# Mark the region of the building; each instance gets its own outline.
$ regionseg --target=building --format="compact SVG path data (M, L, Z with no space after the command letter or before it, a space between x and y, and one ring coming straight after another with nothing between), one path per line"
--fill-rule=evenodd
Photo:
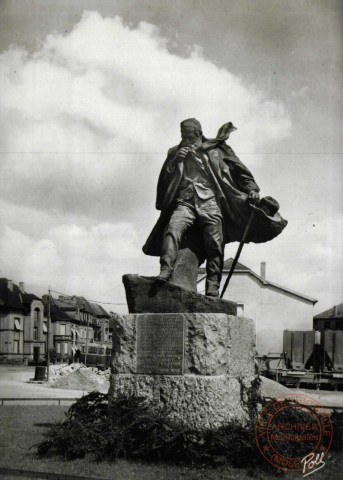
M111 316L98 304L88 302L84 297L68 296L61 296L57 299L51 298L49 307L48 295L44 295L42 299L33 294L25 293L24 282L16 286L12 281L1 277L0 282L0 362L33 362L37 363L46 360L48 329L48 311L50 306L50 324L49 349L52 359L59 361L70 361L81 349L82 345L94 343L98 343L111 348L112 339L110 321Z
M223 298L238 303L238 316L244 316L254 320L256 329L256 347L258 354L263 355L270 353L281 353L283 349L283 331L287 329L294 330L309 330L312 326L313 309L317 300L285 287L276 284L266 279L266 264L262 261L260 275L238 262ZM224 261L223 276L221 286L222 290L234 259ZM200 269L198 279L198 291L202 293L205 289L205 283L206 277L204 269Z
M313 329L321 331L328 330L343 330L343 303L335 306L323 312L318 314L313 317Z
M93 315L98 319L98 324L100 328L98 335L98 341L102 343L111 344L112 340L112 337L110 333L110 320L111 316L106 311L103 307L95 303L89 303L93 311Z
M44 316L44 307L41 299L34 295L25 292L25 287L22 281L18 286L11 280L4 278L0 278L0 362L23 362L24 358L28 361L37 361L43 359L46 352L47 326L46 319Z
M79 351L82 345L93 343L100 343L111 347L110 328L109 323L110 315L98 304L88 302L84 297L76 296L60 296L56 299L52 298L51 304L52 308L51 318L54 330L54 347L58 357L62 355L74 356L78 349Z
M57 305L52 297L50 305L50 317L51 321L50 325L49 346L51 360L64 361L69 361L75 354L78 347L78 328L80 322ZM45 313L46 319L48 316L48 297L46 294L43 299L44 301Z

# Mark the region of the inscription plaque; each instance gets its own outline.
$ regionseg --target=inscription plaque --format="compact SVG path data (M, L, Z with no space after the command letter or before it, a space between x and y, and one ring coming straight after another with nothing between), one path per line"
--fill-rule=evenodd
M184 371L184 348L185 324L183 315L146 314L137 316L137 339L136 350L137 356L136 373L155 374L168 374L181 375Z

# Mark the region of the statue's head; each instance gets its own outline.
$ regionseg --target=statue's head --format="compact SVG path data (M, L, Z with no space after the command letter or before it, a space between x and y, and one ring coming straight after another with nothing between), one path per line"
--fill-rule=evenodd
M200 122L194 118L183 120L180 125L181 127L181 131L182 143L185 145L195 145L199 146L202 142L202 128Z

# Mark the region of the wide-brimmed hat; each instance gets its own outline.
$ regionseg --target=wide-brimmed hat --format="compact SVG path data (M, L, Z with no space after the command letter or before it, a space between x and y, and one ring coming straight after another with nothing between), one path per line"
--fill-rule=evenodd
M273 197L267 196L261 199L257 205L251 205L256 211L258 214L262 214L270 218L274 218L277 213L280 216L278 213L280 206L278 202Z
M251 241L257 243L268 241L275 237L284 229L288 222L279 214L279 203L272 197L268 196L262 198L257 205L249 205L254 210L255 214L252 223L248 237L247 242ZM271 237L266 240L266 231L268 231L268 237Z

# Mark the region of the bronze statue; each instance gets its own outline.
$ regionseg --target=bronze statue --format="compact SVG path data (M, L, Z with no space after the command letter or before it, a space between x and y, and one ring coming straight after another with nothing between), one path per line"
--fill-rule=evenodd
M179 249L186 245L196 245L198 251L202 250L206 263L207 278L206 283L206 296L218 297L223 265L224 247L227 242L241 241L244 233L244 242L251 242L259 243L269 241L280 233L287 223L278 213L279 204L269 196L260 200L258 187L251 173L226 143L230 133L236 129L230 121L220 128L215 139L206 139L203 135L201 126L198 120L191 118L181 122L181 143L169 149L167 157L160 174L157 189L156 207L162 213L142 250L148 255L160 256L161 268L157 280L165 283L171 278ZM253 208L259 215L250 216ZM249 233L245 229L249 221Z

